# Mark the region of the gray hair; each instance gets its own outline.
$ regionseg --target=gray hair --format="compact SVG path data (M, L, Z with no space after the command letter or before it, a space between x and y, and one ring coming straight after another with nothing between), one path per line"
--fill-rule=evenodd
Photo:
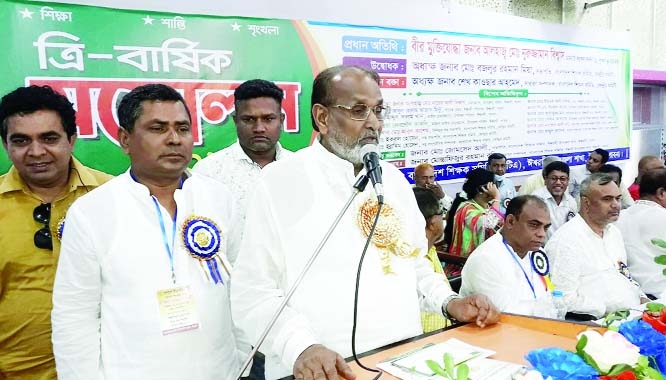
M609 175L605 173L592 173L589 177L582 181L580 188L580 196L584 196L588 197L590 194L590 189L592 185L596 185L603 186L613 181L613 178Z

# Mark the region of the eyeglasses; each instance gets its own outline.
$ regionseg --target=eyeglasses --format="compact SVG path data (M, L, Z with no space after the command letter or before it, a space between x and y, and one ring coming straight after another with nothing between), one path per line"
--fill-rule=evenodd
M366 121L372 111L378 120L383 120L388 117L390 110L390 106L378 105L373 107L363 104L356 104L352 106L338 105L331 106L334 107L344 109L349 112L349 117L353 120L362 121Z
M51 232L49 226L51 214L51 203L45 203L37 206L33 211L33 218L36 222L44 224L44 227L36 231L34 235L34 244L37 248L44 249L53 250L53 245Z
M568 181L570 179L567 177L547 177L547 178L549 181L554 183L559 181L560 182L564 183Z

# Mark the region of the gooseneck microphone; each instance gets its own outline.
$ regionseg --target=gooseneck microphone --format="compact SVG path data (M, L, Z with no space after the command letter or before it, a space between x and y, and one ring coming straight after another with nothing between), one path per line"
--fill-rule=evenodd
M382 181L382 173L379 156L379 150L377 144L366 144L361 147L360 151L360 155L363 161L368 176L373 186L377 197L378 203L383 204L384 202L384 195Z

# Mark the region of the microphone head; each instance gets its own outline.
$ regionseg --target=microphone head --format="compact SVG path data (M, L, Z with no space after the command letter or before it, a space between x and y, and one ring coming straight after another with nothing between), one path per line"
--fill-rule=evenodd
M365 159L365 158L368 154L373 153L377 154L379 157L379 150L378 145L374 144L366 144L361 147L359 154L362 161L366 160Z

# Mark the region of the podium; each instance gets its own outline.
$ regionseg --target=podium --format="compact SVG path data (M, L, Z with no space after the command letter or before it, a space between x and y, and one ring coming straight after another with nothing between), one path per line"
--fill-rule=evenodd
M527 353L534 349L548 347L558 347L571 351L575 350L577 334L589 328L603 329L596 325L507 314L502 314L500 322L494 325L480 328L473 324L456 325L437 332L429 333L396 343L359 355L360 360L365 366L373 368L380 362L431 343L443 342L451 338L456 338L470 344L496 351L490 358L519 364L530 365L524 358ZM376 374L361 369L353 360L347 359L358 380L371 380ZM383 373L380 379L397 379L388 373Z

